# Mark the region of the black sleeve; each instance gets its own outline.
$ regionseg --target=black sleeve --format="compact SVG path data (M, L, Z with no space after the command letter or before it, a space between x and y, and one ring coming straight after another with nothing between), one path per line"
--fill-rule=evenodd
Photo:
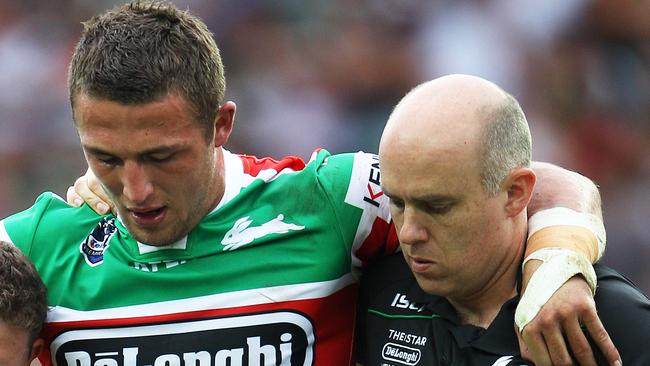
M622 275L610 268L600 265L595 265L598 281L598 286L595 298L598 314L618 351L622 358L623 365L650 365L650 300L630 281ZM595 345L590 339L597 361L599 365L607 365L606 361Z

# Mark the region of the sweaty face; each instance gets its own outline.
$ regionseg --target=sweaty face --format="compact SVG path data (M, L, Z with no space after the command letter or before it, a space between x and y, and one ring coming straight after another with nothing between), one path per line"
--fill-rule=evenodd
M477 166L470 154L443 148L426 150L416 145L404 144L397 140L392 144L383 144L380 152L382 187L390 199L390 208L400 241L403 254L421 288L429 293L447 297L468 298L476 295L489 285L489 279L497 272L507 247L499 245L502 220L505 214L502 207L504 196L489 197L483 192Z
M8 324L0 319L0 365L5 366L28 366L30 362L31 345L28 344L29 336L27 331L19 327Z
M82 146L88 163L115 204L120 218L130 232L138 241L152 245L168 245L184 237L218 201L224 190L219 168L221 163L214 143L206 141L205 131L194 123L189 107L183 98L172 94L147 104L126 105L102 99L95 99L82 94L75 99L75 119Z

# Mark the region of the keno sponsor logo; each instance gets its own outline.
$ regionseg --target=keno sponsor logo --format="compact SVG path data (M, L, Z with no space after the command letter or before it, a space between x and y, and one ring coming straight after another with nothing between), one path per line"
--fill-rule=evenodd
M312 322L302 314L290 312L269 313L147 326L77 330L67 331L55 338L50 347L54 365L61 366L246 366L274 365L278 366L313 365L313 351L314 337Z
M383 346L382 353L382 358L388 361L391 361L406 365L416 365L420 361L421 355L421 350L393 343L387 343Z

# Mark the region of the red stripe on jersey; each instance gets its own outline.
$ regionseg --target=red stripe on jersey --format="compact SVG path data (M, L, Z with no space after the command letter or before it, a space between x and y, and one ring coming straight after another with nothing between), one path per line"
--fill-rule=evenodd
M260 158L250 155L239 155L242 161L244 173L248 174L255 177L258 175L261 170L269 169L273 169L279 172L284 169L287 168L291 169L295 171L301 170L305 167L305 163L300 157L294 156L288 156L278 161L270 157Z
M368 236L355 254L363 263L365 265L393 253L397 250L399 243L394 224L387 222L380 218L375 218L372 228ZM377 243L384 243L383 248L377 248Z
M356 302L358 286L354 283L325 298L281 302L248 306L179 313L155 316L63 322L46 324L42 335L48 345L38 358L44 366L52 366L49 344L57 337L63 333L74 330L115 328L196 321L222 317L233 317L243 315L282 311L299 312L308 317L313 325L314 333L314 365L354 365L352 358L353 329L355 320Z

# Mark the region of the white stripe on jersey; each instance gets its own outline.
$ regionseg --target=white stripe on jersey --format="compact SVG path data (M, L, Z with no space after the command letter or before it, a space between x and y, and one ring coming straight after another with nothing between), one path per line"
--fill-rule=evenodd
M354 161L347 193L346 192L345 202L361 209L362 214L354 240L352 248L352 264L353 270L357 270L361 267L362 262L355 254L369 235L371 231L374 221L378 217L387 222L391 220L388 204L388 199L383 194L375 201L379 203L379 208L363 200L368 193L369 186L375 194L381 192L381 186L370 182L370 176L375 177L379 180L378 171L371 166L378 163L377 155L361 152L357 152L354 157Z
M4 221L5 220L0 220L0 240L13 244L14 244L8 234L5 228Z
M278 172L274 169L266 169L260 170L256 177L248 174L243 174L243 186L241 187L246 187L251 184L254 180L258 179L262 179L264 182L268 183L273 181L282 175L292 173L296 171L289 168L285 168Z
M212 212L216 211L237 196L241 190L249 185L256 179L261 179L265 182L268 183L276 179L282 175L295 172L295 170L289 168L285 168L278 172L274 169L268 169L260 170L256 177L244 172L242 160L238 155L232 153L227 150L222 148L224 160L225 179L225 188L224 195L219 203Z
M48 323L58 322L90 320L151 316L197 311L266 304L278 302L317 299L326 297L356 282L355 277L349 273L337 279L327 281L253 289L175 300L97 310L84 311L58 306L51 308L48 314Z

